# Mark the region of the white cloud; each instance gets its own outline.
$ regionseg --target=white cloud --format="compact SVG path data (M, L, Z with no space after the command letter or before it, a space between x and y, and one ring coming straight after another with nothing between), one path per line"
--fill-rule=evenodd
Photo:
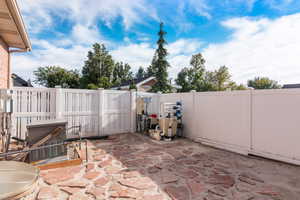
M246 83L247 80L256 76L267 76L273 79L280 81L279 83L300 82L300 64L299 60L300 44L300 14L295 14L293 15L284 16L274 20L264 19L236 18L228 20L222 23L226 27L234 31L229 41L221 44L211 44L203 50L203 54L207 61L207 65L210 69L214 69L222 65L225 65L229 67L235 81Z
M178 39L178 40L174 42L169 44L166 48L167 48L169 53L174 56L174 55L183 54L191 54L198 50L199 48L202 44L199 40L195 39Z
M110 1L102 0L87 0L89 1L81 0L21 0L19 3L26 22L31 32L39 32L43 29L52 28L56 25L57 18L53 18L54 15L62 19L67 19L71 21L88 27L95 24L97 20L103 21L106 25L110 26L117 17L121 17L125 28L127 29L135 23L143 23L141 15L148 16L154 19L158 19L155 9L150 5L145 2L145 0L137 0L133 1L129 0Z
M74 26L73 25L71 36L73 41L77 43L78 44L82 44L86 45L91 44L97 42L98 42L102 39L96 27L88 27L78 24Z
M220 1L206 0L190 0L188 1L183 1L179 2L187 2L187 5L189 5L189 8L195 12L195 13L208 19L211 19L218 14L216 10L220 10L224 13L228 13L232 14L233 11L238 10L243 10L250 11L252 10L254 5L257 1L258 0L224 0ZM267 1L276 1L274 0L264 0ZM283 1L288 1L286 0L280 0ZM179 8L180 8L180 4L179 3Z
M138 44L130 44L122 46L120 46L114 50L110 51L114 59L118 61L123 61L121 62L129 63L134 71L136 71L137 70L139 66L148 67L148 66L151 62L155 50L151 47L149 43L142 43Z
M21 54L17 53L13 54L12 59L12 65L13 71L22 77L27 78L33 79L33 71L42 66L57 65L64 67L68 69L76 69L80 70L83 65L83 63L86 58L87 53L89 49L87 47L79 45L75 45L70 48L65 48L57 46L44 40L32 40L33 45L37 43L40 45L40 49L37 49L30 53L25 53Z
M183 67L188 67L190 62L191 56L192 55L179 54L181 55L171 56L170 56L169 60L168 60L171 66L169 69L169 75L172 80L175 80L177 76L177 75ZM193 52L196 53L198 52Z
M196 11L198 15L205 17L209 19L212 17L210 11L211 13L211 9L212 9L208 4L207 0L190 0L189 2L192 8Z

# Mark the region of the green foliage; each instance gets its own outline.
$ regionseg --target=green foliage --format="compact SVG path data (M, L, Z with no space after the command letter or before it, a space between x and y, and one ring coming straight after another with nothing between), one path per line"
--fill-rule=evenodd
M133 80L132 80L130 84L129 89L130 90L134 89L137 90L136 84L135 84Z
M197 88L197 91L217 91L216 80L215 72L213 71L206 71L204 77L204 79L203 84L201 88Z
M135 78L138 79L142 79L146 77L147 75L143 67L141 66L140 66L136 74L135 73Z
M82 69L82 76L75 70L67 70L58 66L54 66L42 67L38 68L34 73L36 78L34 82L47 87L55 87L56 85L60 85L67 88L80 88L78 87L89 89L105 88L105 89L109 88L113 85L117 84L118 85L125 81L131 80L133 77L130 66L126 63L119 62L115 63L111 56L103 44L94 43L92 50L88 52L87 61L86 59L85 64Z
M192 90L201 91L214 91L235 90L243 90L247 88L243 85L237 85L235 82L231 81L231 76L227 67L223 66L218 69L214 71L205 71L205 61L202 55L200 53L193 55L190 62L191 68L184 67L179 73L175 81L177 85L181 86L180 92L188 92Z
M190 63L191 67L192 68L186 68L188 67L183 68L179 73L177 79L175 80L176 84L181 86L180 92L187 92L193 90L199 90L200 87L201 89L204 83L205 67L205 61L201 53L192 56Z
M34 73L35 78L34 82L40 85L47 87L53 88L58 85L64 88L79 88L80 82L80 76L77 70L67 70L61 67L57 66L47 66L45 67L39 67Z
M230 82L230 86L231 90L247 90L247 87L245 85L241 84L237 84L234 82Z
M109 77L108 77L103 76L99 78L98 84L98 88L110 88L111 87L111 83L110 82Z
M191 67L188 74L188 79L189 79L191 84L190 89L192 90L196 90L202 86L203 84L203 78L205 71L205 61L202 55L203 54L198 53L198 54L192 56L192 58L190 62Z
M170 92L171 88L168 78L168 74L167 70L170 65L169 64L166 58L168 54L166 49L165 48L166 42L164 38L166 34L166 33L163 29L163 23L160 23L160 29L158 33L159 38L157 42L157 48L154 56L152 62L147 71L147 75L149 76L153 75L157 78L157 83L152 87L152 91L154 92L158 92L159 91L165 93Z
M270 78L264 77L256 77L252 80L248 80L248 87L251 87L255 89L277 89L282 87L278 84L278 82L277 81L269 79Z
M102 44L95 43L92 50L88 52L88 57L82 70L82 74L81 83L82 88L94 89L97 88L103 88L107 89L113 86L119 86L122 82L127 81L132 79L132 74L130 65L126 63L120 62L115 62L112 57L106 49L104 45Z
M88 88L93 84L94 86L106 88L110 88L112 84L112 79L114 67L115 65L113 60L111 56L103 44L95 43L92 50L88 52L88 59L86 60L82 70L82 76L81 83L83 88Z
M235 90L245 90L247 89L244 85L240 84L239 85L234 82L231 80L231 76L229 70L226 66L221 66L220 68L214 71L209 71L205 72L205 74L204 83L202 87L199 91L216 91Z
M230 80L231 76L227 67L225 66L220 67L218 70L217 69L214 73L216 83L216 87L218 91L223 91L227 89L230 84Z
M147 69L146 74L147 77L154 76L156 75L157 71L156 65L157 59L157 52L155 52L153 57L151 63Z
M177 85L178 85L182 88L177 91L179 92L189 92L191 89L191 84L189 80L188 81L189 68L185 68L187 67L184 68L178 73L177 78L175 81Z
M115 64L113 72L113 81L112 79L113 86L120 86L120 84L126 81L132 80L133 79L133 75L132 74L130 65L126 63L124 65L123 62L119 62Z
M98 89L100 87L92 83L91 83L89 84L88 84L86 89Z

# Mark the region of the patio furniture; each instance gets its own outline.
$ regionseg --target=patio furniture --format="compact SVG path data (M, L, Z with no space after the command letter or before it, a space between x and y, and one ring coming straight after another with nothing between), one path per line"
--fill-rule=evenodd
M33 191L36 187L39 173L39 169L38 168L28 164L22 162L10 161L0 161L0 178L1 176L0 185L0 199L19 199L28 195L31 195Z

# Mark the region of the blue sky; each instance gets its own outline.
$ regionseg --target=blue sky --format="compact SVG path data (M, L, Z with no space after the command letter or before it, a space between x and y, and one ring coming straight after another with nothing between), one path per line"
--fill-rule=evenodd
M13 71L24 77L33 79L32 73L38 66L57 65L70 69L81 69L88 51L94 42L105 43L115 60L127 62L131 65L134 71L140 66L147 67L150 63L154 52L159 22L164 21L167 36L170 67L169 72L171 77L175 78L177 73L184 67L188 66L192 55L201 52L207 61L206 66L207 70L213 70L224 64L229 67L233 80L243 83L256 76L267 76L282 83L293 83L300 82L300 61L299 57L300 51L300 0L164 0L120 0L116 1L108 0L74 0L70 1L52 0L23 0L19 3L33 46L32 52L24 54L14 54L13 59Z

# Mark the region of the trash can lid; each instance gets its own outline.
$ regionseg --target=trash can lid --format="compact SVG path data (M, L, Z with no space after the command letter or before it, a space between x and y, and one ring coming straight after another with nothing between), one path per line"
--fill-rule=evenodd
M62 119L54 119L50 120L40 120L34 121L31 123L26 125L27 129L35 127L43 127L56 126L61 125L65 126L68 122L66 120Z
M13 161L0 161L0 199L7 199L23 193L30 189L33 185L37 181L39 173L39 169L38 168L33 166L26 163Z

